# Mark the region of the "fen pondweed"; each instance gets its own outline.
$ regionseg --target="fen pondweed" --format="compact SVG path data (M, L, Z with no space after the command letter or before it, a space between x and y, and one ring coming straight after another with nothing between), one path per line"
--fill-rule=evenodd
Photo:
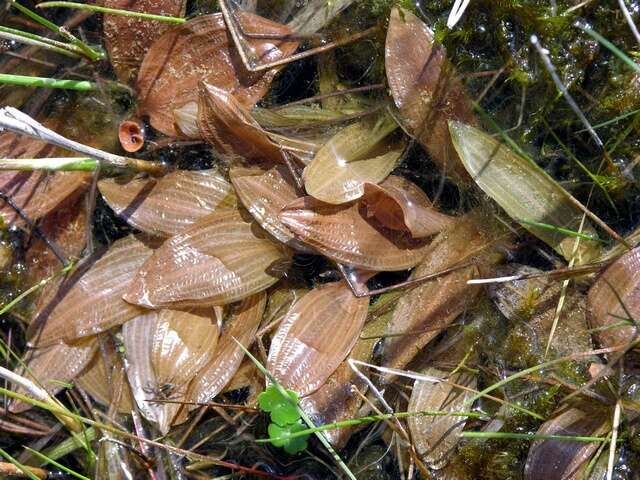
M640 468L633 416L638 412L636 246L638 68L634 5L524 1L394 2L388 0L218 3L178 0L109 0L100 6L63 2L14 4L0 32L15 43L2 61L0 137L0 188L5 235L15 237L2 281L6 367L0 373L15 389L1 388L11 415L0 473L43 474L59 469L76 478L173 475L350 478L554 478L611 478L616 470ZM72 438L62 431L25 449L17 420L29 421L34 435L59 421L74 431ZM92 188L99 193L96 210L84 206ZM86 246L96 238L105 246L95 252Z

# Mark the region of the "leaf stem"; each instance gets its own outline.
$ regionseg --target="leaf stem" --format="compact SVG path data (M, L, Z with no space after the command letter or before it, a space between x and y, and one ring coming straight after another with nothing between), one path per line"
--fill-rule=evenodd
M0 84L6 84L23 86L28 87L38 87L73 90L80 91L88 91L97 90L97 84L88 81L64 80L51 78L41 77L6 74L0 73Z
M473 432L462 432L461 436L465 438L501 439L528 440L553 440L574 441L590 443L591 442L604 442L608 440L603 437L581 436L559 435L532 434L522 433L500 432Z
M98 161L92 158L86 157L64 157L60 158L48 158L18 159L0 159L0 171L8 170L11 171L94 171L97 167Z
M0 38L2 38L45 49L73 58L80 58L81 54L75 46L61 42L49 39L48 38L4 26L0 26Z
M185 18L161 15L133 11L129 10L109 8L96 5L90 5L76 2L62 1L50 1L38 4L36 8L64 7L87 11L138 18L172 24L182 24L187 21Z

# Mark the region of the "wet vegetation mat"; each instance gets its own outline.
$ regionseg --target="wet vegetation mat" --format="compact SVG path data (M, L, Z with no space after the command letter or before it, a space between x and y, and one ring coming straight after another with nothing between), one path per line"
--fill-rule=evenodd
M632 480L640 478L640 45L640 1L636 0L157 0L0 1L0 478L61 479L254 479Z

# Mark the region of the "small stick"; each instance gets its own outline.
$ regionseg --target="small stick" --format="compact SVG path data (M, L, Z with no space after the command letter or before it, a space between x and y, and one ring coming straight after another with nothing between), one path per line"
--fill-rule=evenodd
M17 466L7 462L0 462L0 475L4 478L10 477L31 478L36 478L44 480L48 478L49 474L47 471L40 468L28 466L23 466L31 475L24 471L20 470Z

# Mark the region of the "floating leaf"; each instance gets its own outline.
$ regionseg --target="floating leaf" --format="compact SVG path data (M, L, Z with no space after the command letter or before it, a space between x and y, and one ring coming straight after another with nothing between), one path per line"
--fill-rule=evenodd
M123 298L129 302L152 308L163 307L208 306L229 304L250 296L271 286L284 272L290 255L284 248L268 239L256 224L236 210L225 210L213 213L201 219L181 233L168 239L139 270Z
M416 16L408 10L394 8L391 12L385 46L385 68L390 90L404 126L409 134L416 138L427 150L434 161L444 173L466 182L469 177L461 163L453 147L447 125L447 120L459 120L472 125L475 121L471 103L462 84L456 77L455 71L447 59L444 47L435 41L433 32Z
M171 27L166 23L118 15L104 14L103 27L106 48L112 65L120 81L126 84L130 84L134 81L143 58L155 40ZM105 7L161 15L180 17L185 13L186 0L106 0L101 4Z
M285 390L289 398L283 396L275 385L269 385L257 398L259 407L262 411L270 413L272 421L278 425L283 426L287 424L294 423L300 420L300 415L296 407L299 400L298 394L290 390Z
M98 184L101 193L111 208L132 226L152 235L169 236L182 232L185 228L217 209L236 206L232 186L215 169L194 171L180 170L172 172L157 180L137 177L127 181L114 178L103 179Z
M467 285L467 280L477 275L478 267L491 259L490 253L495 251L494 242L480 219L475 219L471 216L466 216L459 219L454 227L439 234L432 242L423 261L414 270L410 278L414 279L439 272L457 265L468 263L474 263L427 282L409 291L398 301L387 331L390 337L385 339L383 365L394 368L404 368L422 348L452 323L474 300L480 289L476 286Z
M53 396L63 389L64 385L74 380L81 371L87 366L97 349L97 343L93 337L72 344L60 343L44 347L40 347L29 350L23 360L26 365L26 369L21 369L18 373L40 385ZM29 403L13 400L9 408L12 413L19 413L29 409L33 406ZM15 391L20 394L29 396L27 391L19 386Z
M364 193L364 182L379 183L393 170L405 147L404 142L384 142L385 138L398 127L395 122L388 114L376 118L364 120L350 125L342 129L321 148L304 171L305 188L308 194L319 200L333 204L340 204L360 198Z
M274 446L281 447L289 454L293 455L305 450L307 446L308 435L289 439L275 440L271 442ZM268 428L269 437L275 439L279 437L293 434L306 429L306 426L299 422L296 423L288 424L284 426L280 426L275 423L271 423Z
M266 133L232 93L203 82L199 85L200 91L197 121L201 138L214 146L218 153L229 162L254 162L281 163L283 159L283 154L277 145L272 142Z
M406 230L415 238L419 238L429 236L451 226L455 220L451 217L439 212L434 208L426 195L417 185L399 176L391 175L380 184L365 183L364 188L365 194L363 200L369 217L374 217L386 227L395 230Z
M88 260L83 269L72 276L60 286L55 298L39 311L33 325L38 344L45 345L63 340L72 341L78 338L97 334L119 325L140 314L141 309L122 300L122 295L129 290L128 286L136 272L151 255L153 250L132 235L113 243L102 256Z
M238 369L244 357L244 353L237 342L248 348L254 339L266 305L266 294L261 292L244 300L237 305L230 319L224 323L222 334L215 352L210 360L198 373L189 390L189 399L194 402L209 402L227 385Z
M278 216L281 210L299 197L288 172L284 166L276 166L267 171L256 169L235 168L230 170L229 175L238 196L243 204L260 225L276 239L297 249L305 249L294 237L292 233L280 220Z
M360 268L375 271L395 271L411 268L420 262L426 253L428 246L426 241L412 239L409 234L384 228L372 219L367 220L364 206L359 204L333 205L322 202L311 197L304 197L288 205L279 215L281 222L286 226L301 240L333 260Z
M214 353L218 338L218 328L213 316L213 308L208 311L189 312L169 310L162 310L145 314L125 323L122 329L123 342L127 359L127 373L133 394L140 410L148 420L156 423L161 433L166 435L181 405L177 403L167 403L162 400L184 401L189 384L199 370L204 366Z
M583 228L579 229L584 213L576 205L577 201L542 169L519 156L490 136L476 128L459 122L451 122L450 128L454 144L464 165L480 188L493 199L516 221L521 221L522 226L553 248L568 260L572 259L576 239L559 231L538 227L532 222L546 224L587 234L597 239L596 233L589 221L585 220ZM576 264L586 264L600 256L600 243L580 238L576 256Z
M355 344L366 319L368 304L368 297L356 298L344 281L316 287L294 304L282 321L272 340L267 363L267 368L281 385L296 392L302 397L311 393L319 388L347 356Z
M407 421L416 452L422 457L426 465L434 470L438 470L444 467L458 442L460 433L464 428L467 418L458 416L448 416L419 416L409 417ZM439 383L417 380L414 384L407 411L414 413L432 411L458 412L465 410L465 404L472 395L472 391L460 389L452 384L457 384L475 390L475 376L465 373L457 373L448 377L447 380ZM421 373L428 376L446 379L447 373L434 368L428 368Z
M637 323L640 319L640 246L625 253L606 269L589 290L588 299L589 313L588 318L591 328L598 329L594 334L601 346L606 347L625 345L634 339L637 333Z
M169 30L156 40L145 56L139 71L137 82L140 114L148 114L153 127L168 136L176 136L177 132L174 123L174 110L198 99L198 84L202 81L231 93L244 106L249 108L264 96L277 72L277 68L264 72L251 73L245 69L227 31L222 14L200 16ZM266 62L280 59L289 55L296 49L298 43L251 38L248 42L256 55ZM291 32L287 27L245 12L238 17L245 32L270 35L285 36Z
M583 478L581 473L599 446L599 443L564 440L536 440L531 444L525 466L524 473L524 480L547 480L551 479L568 480L576 480ZM567 409L542 425L536 433L540 435L595 436L606 433L609 429L606 418L596 412L589 412L573 407Z

